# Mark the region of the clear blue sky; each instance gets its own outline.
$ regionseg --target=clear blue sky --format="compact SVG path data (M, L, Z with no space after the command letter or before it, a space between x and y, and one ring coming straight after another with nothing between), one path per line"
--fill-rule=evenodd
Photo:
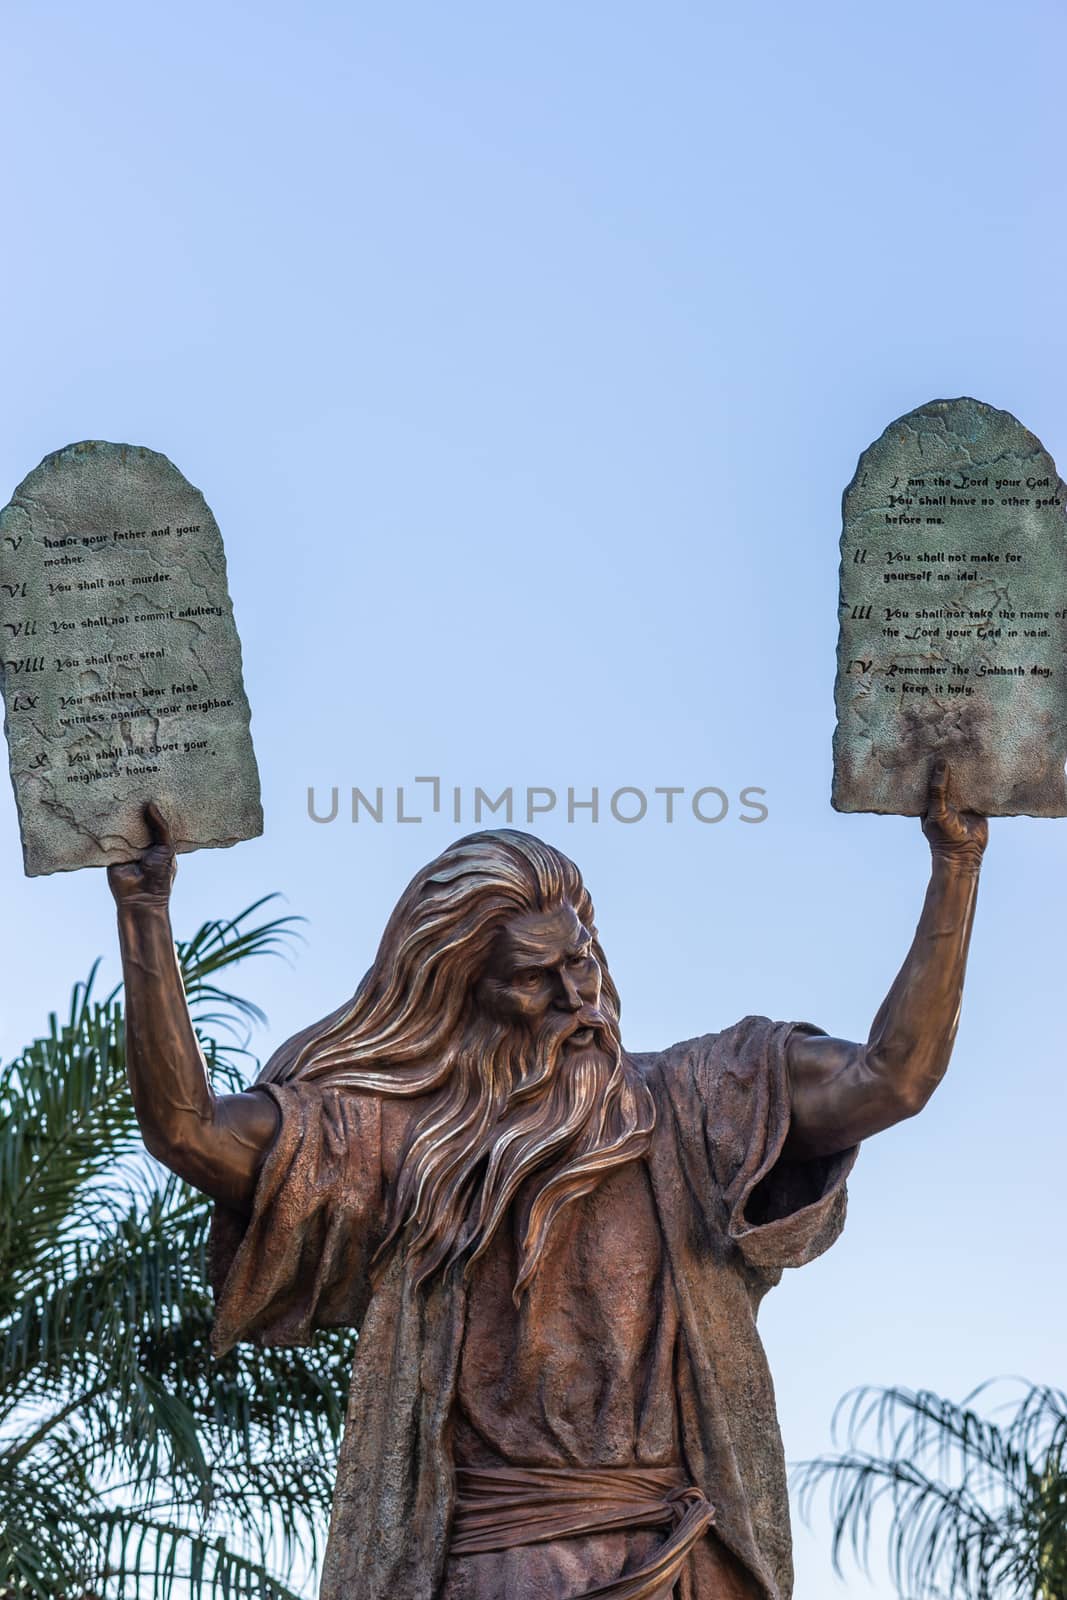
M445 814L414 825L308 821L306 789L394 787L436 773L449 788L721 786L766 788L766 823L619 822L555 813L539 823L587 872L634 1049L658 1046L760 1010L862 1039L907 947L926 883L926 849L916 821L835 815L828 806L840 496L860 452L893 417L933 397L969 394L1014 412L1065 465L1063 8L1052 3L852 3L432 5L39 4L7 8L3 99L5 332L0 499L51 449L91 436L164 450L208 496L226 540L267 813L262 841L183 858L174 906L178 932L276 889L310 922L298 962L249 978L272 1017L262 1048L350 994L407 876L458 831ZM788 1277L763 1313L790 1457L824 1449L833 1401L856 1382L930 1384L956 1395L1001 1371L1064 1382L1062 1139L1067 1061L1061 907L1067 875L1067 822L995 823L951 1078L922 1118L872 1143L857 1166L847 1235L823 1261ZM0 797L0 1051L15 1051L115 935L102 872L22 879L13 801ZM798 1600L833 1596L824 1521L797 1537Z

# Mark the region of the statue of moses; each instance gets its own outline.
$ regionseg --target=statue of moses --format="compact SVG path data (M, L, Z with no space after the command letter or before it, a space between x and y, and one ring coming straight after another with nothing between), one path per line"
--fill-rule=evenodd
M149 807L154 840L139 861L110 868L124 956L129 1077L147 1149L215 1201L216 1351L242 1340L300 1346L324 1326L359 1329L320 1595L327 1600L788 1600L793 1584L786 1481L772 1386L755 1319L761 1299L783 1272L824 1252L843 1227L846 1179L860 1141L919 1111L945 1072L955 1037L986 822L950 804L944 764L935 766L925 822L933 873L913 945L863 1044L832 1038L813 1026L754 1017L656 1053L629 1054L621 1042L618 1002L579 869L557 849L524 832L492 829L457 841L415 876L392 913L373 964L350 1002L280 1047L248 1093L214 1095L186 1008L167 915L175 860L163 817Z

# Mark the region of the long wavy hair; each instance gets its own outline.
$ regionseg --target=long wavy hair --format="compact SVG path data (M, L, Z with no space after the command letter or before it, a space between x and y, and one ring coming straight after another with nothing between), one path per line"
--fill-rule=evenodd
M655 1122L652 1098L623 1053L619 1030L619 1000L595 932L593 904L576 865L560 852L529 834L506 828L473 834L453 844L413 878L389 919L374 961L351 1002L281 1047L262 1072L263 1081L311 1081L393 1097L428 1097L409 1133L394 1186L379 1263L403 1239L418 1282L462 1259L468 1273L494 1236L523 1185L517 1300L536 1271L553 1223L564 1207L593 1189L609 1171L644 1154ZM561 1071L559 1028L534 1040L479 1010L474 993L495 939L509 920L524 913L549 911L567 902L589 932L603 978L596 1049L569 1056Z

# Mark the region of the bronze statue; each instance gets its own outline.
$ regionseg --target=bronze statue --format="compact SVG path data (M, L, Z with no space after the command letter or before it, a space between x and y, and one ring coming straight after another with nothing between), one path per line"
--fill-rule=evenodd
M786 1482L771 1382L755 1324L759 1301L782 1273L827 1249L844 1223L845 1180L861 1140L919 1111L945 1072L954 1040L987 822L950 804L946 766L937 764L923 826L933 854L931 880L913 945L862 1046L759 1016L655 1054L629 1055L621 1046L618 1005L579 870L561 853L526 833L495 829L460 840L414 877L391 916L374 963L351 1001L280 1048L251 1092L215 1097L185 1007L167 914L175 863L163 817L149 808L154 841L139 862L111 868L125 966L129 1076L146 1145L158 1158L216 1200L217 1350L240 1339L305 1344L318 1326L360 1328L321 1593L326 1600L787 1600L792 1582Z

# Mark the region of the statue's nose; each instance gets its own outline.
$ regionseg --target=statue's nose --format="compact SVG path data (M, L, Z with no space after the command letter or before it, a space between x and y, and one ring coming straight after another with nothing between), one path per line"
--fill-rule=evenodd
M560 973L560 979L563 1003L566 1009L573 1011L580 1009L583 1003L574 977L565 971Z

